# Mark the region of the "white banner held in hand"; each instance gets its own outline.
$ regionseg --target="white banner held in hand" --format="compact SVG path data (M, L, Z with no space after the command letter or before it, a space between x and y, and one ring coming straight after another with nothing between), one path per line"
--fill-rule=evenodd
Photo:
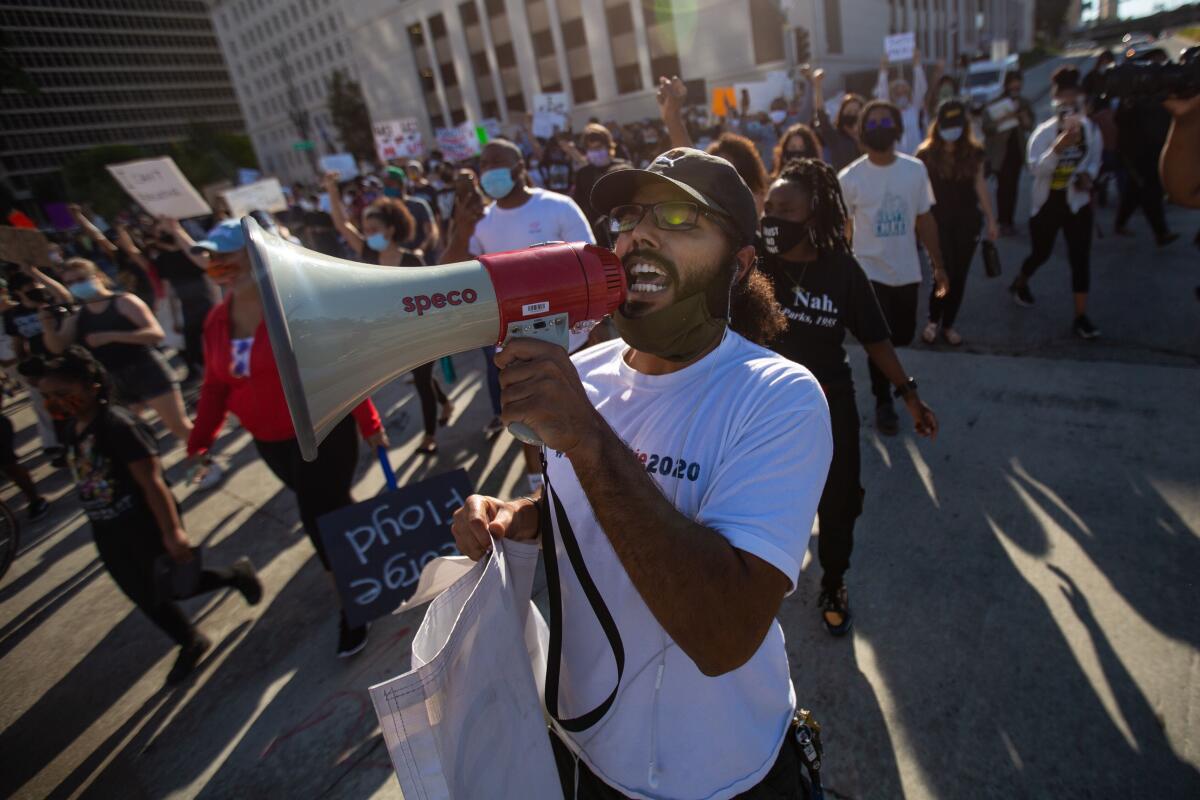
M412 643L412 671L369 689L403 797L442 800L465 798L562 798L561 790L540 698L544 680L548 635L546 625L530 598L538 554L537 545L495 539L492 556L479 562L432 601Z
M273 177L223 192L223 196L232 216L239 218L257 210L272 212L287 210L288 205L279 181Z
M372 124L377 154L380 160L386 162L391 160L404 159L423 158L425 153L423 139L417 120L413 118L404 118Z
M112 164L106 167L123 189L152 216L163 216L175 219L183 219L211 214L210 206L185 177L170 156Z
M319 165L324 172L334 172L338 173L339 180L344 181L353 179L359 174L358 166L352 153L340 153L322 156L319 160Z
M566 130L568 126L568 117L569 109L565 92L543 93L535 94L532 127L534 136L542 138L550 138L557 132Z
M481 150L479 139L474 125L468 121L454 128L440 128L435 131L436 144L447 162L456 162L466 160L480 154Z
M915 32L905 32L884 37L884 49L889 62L894 63L909 61L913 59L915 54Z

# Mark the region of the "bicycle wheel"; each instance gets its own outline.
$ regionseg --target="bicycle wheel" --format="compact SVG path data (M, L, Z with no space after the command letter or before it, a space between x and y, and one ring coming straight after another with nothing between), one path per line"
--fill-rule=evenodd
M4 576L9 569L19 547L20 539L19 535L20 529L19 522L6 503L0 500L0 579Z

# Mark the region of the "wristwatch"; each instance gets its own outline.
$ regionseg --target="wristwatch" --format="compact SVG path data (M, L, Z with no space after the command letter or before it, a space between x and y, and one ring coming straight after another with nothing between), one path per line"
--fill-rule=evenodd
M903 398L911 393L915 393L917 391L918 385L915 379L910 376L905 382L894 389L894 396L898 398Z

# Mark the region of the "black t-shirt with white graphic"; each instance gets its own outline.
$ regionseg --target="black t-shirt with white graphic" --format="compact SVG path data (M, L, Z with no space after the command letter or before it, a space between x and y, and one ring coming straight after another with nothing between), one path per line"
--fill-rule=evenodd
M761 262L764 270L774 281L776 297L788 319L788 328L771 346L776 352L808 368L822 385L827 385L850 380L851 372L844 346L845 334L847 330L864 345L890 339L889 329L869 280L854 257L848 254L825 254L810 262L791 262L767 253Z
M3 320L4 332L11 337L18 336L24 340L29 355L36 356L45 356L47 352L43 337L43 326L37 311L19 305L3 313Z
M80 501L98 536L142 528L157 529L157 524L142 492L129 468L130 464L158 455L157 440L148 425L122 407L105 407L85 430L74 435L70 442L73 472Z

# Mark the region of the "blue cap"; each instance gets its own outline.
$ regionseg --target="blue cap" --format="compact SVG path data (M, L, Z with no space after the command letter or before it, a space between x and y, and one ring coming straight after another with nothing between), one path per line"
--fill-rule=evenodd
M198 241L192 249L193 252L204 251L221 254L226 254L236 252L244 248L246 243L242 228L241 221L237 219L229 219L221 222L210 230L204 240Z

